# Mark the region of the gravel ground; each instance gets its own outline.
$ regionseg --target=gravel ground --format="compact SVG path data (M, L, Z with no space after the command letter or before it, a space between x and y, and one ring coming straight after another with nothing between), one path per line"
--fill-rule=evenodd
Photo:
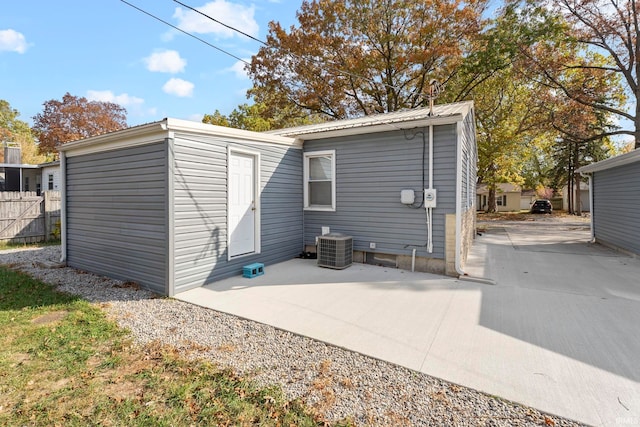
M59 290L79 295L92 302L100 304L119 325L129 330L140 345L156 341L179 348L186 356L207 358L223 367L229 367L262 385L278 384L290 399L300 398L331 421L348 417L361 426L524 426L535 425L558 426L576 426L580 424L491 396L401 367L265 325L171 299L161 298L132 284L118 281L69 268L50 268L50 264L59 260L59 247L52 246L36 249L20 249L0 251L0 264L8 264L41 280L57 286Z

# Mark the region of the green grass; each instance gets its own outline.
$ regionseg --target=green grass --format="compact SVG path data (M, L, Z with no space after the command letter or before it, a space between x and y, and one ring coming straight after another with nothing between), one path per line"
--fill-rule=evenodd
M46 246L57 246L61 244L60 240L53 239L42 242L32 243L27 243L8 240L0 241L0 250L14 249L19 248L36 248Z
M101 425L108 426L258 425L307 426L326 425L320 417L297 401L287 401L278 388L261 388L227 370L222 370L204 360L187 360L174 349L156 344L143 347L133 345L128 333L107 319L100 308L78 298L55 291L52 287L21 273L0 265L0 394L0 425L69 426ZM347 420L338 425L350 425Z

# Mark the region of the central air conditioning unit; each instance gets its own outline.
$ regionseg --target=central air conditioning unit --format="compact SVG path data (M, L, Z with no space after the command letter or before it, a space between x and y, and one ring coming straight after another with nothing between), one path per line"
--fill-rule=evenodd
M343 269L352 265L353 253L353 238L339 233L331 233L318 237L317 258L317 262L318 266L339 269Z

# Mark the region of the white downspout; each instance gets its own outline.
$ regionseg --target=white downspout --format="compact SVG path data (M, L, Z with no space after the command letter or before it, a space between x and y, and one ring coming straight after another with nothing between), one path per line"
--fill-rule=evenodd
M433 157L434 159L433 150L433 126L431 123L429 126L428 140L429 138L429 173L428 177L429 185L429 190L433 190ZM433 208L429 207L426 207L426 217L428 233L427 240L427 252L432 254L433 250L432 224L433 212Z
M65 152L61 151L60 154L60 193L61 201L60 222L61 244L61 254L60 263L66 264L67 258L67 229L66 188L66 157Z
M428 189L433 189L433 134L433 126L431 123L429 126L429 185Z

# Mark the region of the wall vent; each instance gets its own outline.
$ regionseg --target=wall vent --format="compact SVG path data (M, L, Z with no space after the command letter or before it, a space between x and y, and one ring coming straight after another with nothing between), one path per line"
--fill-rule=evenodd
M353 254L353 240L351 236L347 236L339 233L331 233L329 234L318 237L317 260L318 266L339 269L343 269L350 266L352 264Z

